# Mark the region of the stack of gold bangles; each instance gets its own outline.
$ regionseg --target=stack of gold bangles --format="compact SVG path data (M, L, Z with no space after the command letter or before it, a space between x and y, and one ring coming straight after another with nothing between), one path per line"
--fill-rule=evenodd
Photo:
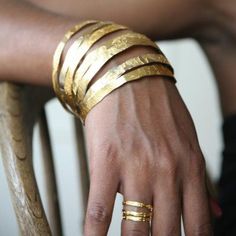
M152 218L152 213L153 209L152 205L148 204L145 204L141 202L133 201L123 201L123 206L137 207L138 208L145 209L145 211L141 211L127 210L123 208L122 213L123 211L123 218L124 220L128 220L142 222L150 222Z
M155 43L143 34L135 33L124 26L109 22L96 21L90 20L76 25L64 35L55 52L53 62L53 74L52 72L53 87L58 98L66 109L81 119L83 123L89 111L106 96L114 90L128 82L151 76L161 76L170 79L175 82L173 73L173 69L166 58ZM130 58L119 65L110 69L93 83L91 82L95 76L109 60L113 59L117 55L133 47L137 46L148 47L154 49L153 53L148 53ZM63 63L62 56L65 46L71 38L82 29L85 31L74 41L67 51ZM94 49L90 49L94 45L103 38L100 46ZM106 40L106 36L119 31L118 37L116 33L115 36Z

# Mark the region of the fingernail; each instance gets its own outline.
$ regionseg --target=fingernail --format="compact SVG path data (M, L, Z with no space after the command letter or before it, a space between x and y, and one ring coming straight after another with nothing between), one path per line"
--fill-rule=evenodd
M217 200L213 199L211 199L211 205L214 215L218 218L222 216L222 212L223 213L221 208Z

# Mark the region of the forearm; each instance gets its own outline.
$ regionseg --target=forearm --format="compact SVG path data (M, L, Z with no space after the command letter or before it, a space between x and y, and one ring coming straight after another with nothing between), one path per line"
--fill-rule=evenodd
M59 15L43 10L24 1L7 0L9 1L0 0L0 27L1 31L0 40L0 80L8 80L32 84L51 85L52 60L55 49L60 40L66 31L73 25L80 21ZM127 57L140 55L140 53L147 52L151 52L152 50L148 48L137 48L119 56L114 59L118 62L122 61ZM105 71L113 65L114 60L106 64L102 71ZM76 37L83 32L82 30ZM99 46L100 42L95 45ZM100 40L102 43L103 39Z
M13 0L0 0L0 27L1 31L0 38L0 80L16 80L21 82L46 85L51 84L50 77L51 79L52 62L53 54L58 43L66 30L75 24L75 21L41 10L27 3Z
M84 1L82 0L50 0L46 1L32 0L26 0L34 4L50 11L84 20L88 19L111 20L128 26L138 32L144 33L153 39L161 39L185 37L189 37L194 36L199 29L203 28L205 22L209 16L209 12L205 7L207 0L162 0L147 0L143 1L139 0L134 1L132 0L95 0L97 1L89 0Z
M21 1L9 0L11 1L0 0L0 28L2 33L0 37L0 80L10 80L25 83L47 85L51 85L52 58L56 47L58 43L66 31L79 21L71 18L67 18L38 8L28 3ZM113 59L105 65L101 71L105 71L115 64L122 61L127 57L136 56L146 52L152 52L154 49L138 47L121 54L114 59ZM102 38L100 42L96 43L96 48L103 40ZM81 31L76 37L83 32ZM104 38L109 38L109 35Z

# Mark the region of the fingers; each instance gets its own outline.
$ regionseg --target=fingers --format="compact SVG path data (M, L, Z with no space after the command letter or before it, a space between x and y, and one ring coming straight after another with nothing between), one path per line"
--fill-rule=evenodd
M152 224L152 235L165 236L181 236L181 195L180 195L178 179L175 174L173 169L172 171L164 171L158 175L156 185L155 183L154 200L154 206Z
M208 195L206 185L205 166L204 159L200 156L195 157L191 157L191 162L189 170L186 178L183 184L183 214L184 226L186 235L195 235L208 236L213 235L211 225L211 219L209 207Z
M136 201L141 202L147 204L152 204L152 191L150 187L145 180L141 175L137 176L131 176L129 174L123 182L122 191L124 198L125 201ZM123 219L121 228L122 236L140 235L144 236L148 236L150 231L150 223L148 222L144 222L128 220ZM143 207L142 208L133 206L125 206L122 208L128 211L143 212L147 213L151 212L149 210Z
M108 231L111 220L115 199L118 187L118 180L115 176L113 172L108 170L104 170L104 168L96 168L95 173L91 176L91 180L87 210L85 220L84 236L95 236L99 235L100 236L107 235L107 231Z

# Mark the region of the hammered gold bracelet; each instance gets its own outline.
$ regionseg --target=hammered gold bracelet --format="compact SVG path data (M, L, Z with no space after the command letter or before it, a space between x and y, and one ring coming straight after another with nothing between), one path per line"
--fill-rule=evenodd
M156 54L150 53L144 55L129 59L120 65L113 68L106 73L87 90L86 95L83 100L85 101L92 97L92 94L96 93L99 89L101 89L106 86L109 82L123 75L125 72L143 65L154 64L154 63L166 65L164 66L168 67L173 73L173 69L170 65L168 61L163 55L159 54Z
M163 76L167 77L172 78L173 76L170 70L165 67L158 65L160 66L153 65L149 66L145 65L145 66L138 68L127 73L115 80L113 80L109 83L107 84L101 89L97 91L91 96L84 100L80 103L79 104L80 115L83 120L85 119L89 111L99 102L106 96L119 87L124 84L128 82L132 81L146 77L153 76ZM96 82L100 82L99 80Z
M131 31L125 26L119 25L112 22L105 22L92 20L80 23L67 32L55 51L53 62L52 79L54 90L58 98L64 107L79 118L84 123L86 117L90 110L101 101L109 94L120 87L124 84L133 81L154 76L160 76L175 82L174 71L172 67L157 45L145 35ZM128 50L133 47L147 47L152 49L153 53L148 53L131 58L129 58L121 64L110 69L93 83L91 83L97 74L108 61L112 60L118 55ZM72 36L86 27L83 34L77 37L66 52L64 61L61 63L62 55L65 46ZM103 39L99 47L92 48L102 37ZM112 36L116 31L120 31L119 35ZM124 217L135 217L127 213ZM144 216L135 216L142 220ZM111 36L109 39L106 39L107 34Z
M145 36L137 33L131 32L126 33L126 34L119 36L104 43L105 44L93 51L87 56L78 69L75 75L74 81L73 92L76 96L78 102L81 101L86 91L88 85L91 80L106 62L114 56L126 50L131 47L136 46L148 46L153 48L158 49L157 45Z
M64 78L65 87L64 85L64 87L66 96L70 99L66 102L72 103L72 84L74 76L74 74L78 65L81 61L81 60L88 51L90 48L92 46L100 39L106 35L119 30L125 29L128 28L124 26L107 23L101 22L103 23L97 24L91 29L90 29L88 33L82 36L74 42L68 51L60 73L60 77ZM64 79L60 79L61 82Z
M92 20L88 20L90 21L85 21L80 23L76 25L67 32L66 33L61 41L58 45L56 49L53 57L52 76L52 82L53 88L58 98L62 105L66 108L66 105L64 101L64 93L61 91L59 83L59 70L62 54L65 46L69 39L82 29L88 25L96 23L98 21Z

